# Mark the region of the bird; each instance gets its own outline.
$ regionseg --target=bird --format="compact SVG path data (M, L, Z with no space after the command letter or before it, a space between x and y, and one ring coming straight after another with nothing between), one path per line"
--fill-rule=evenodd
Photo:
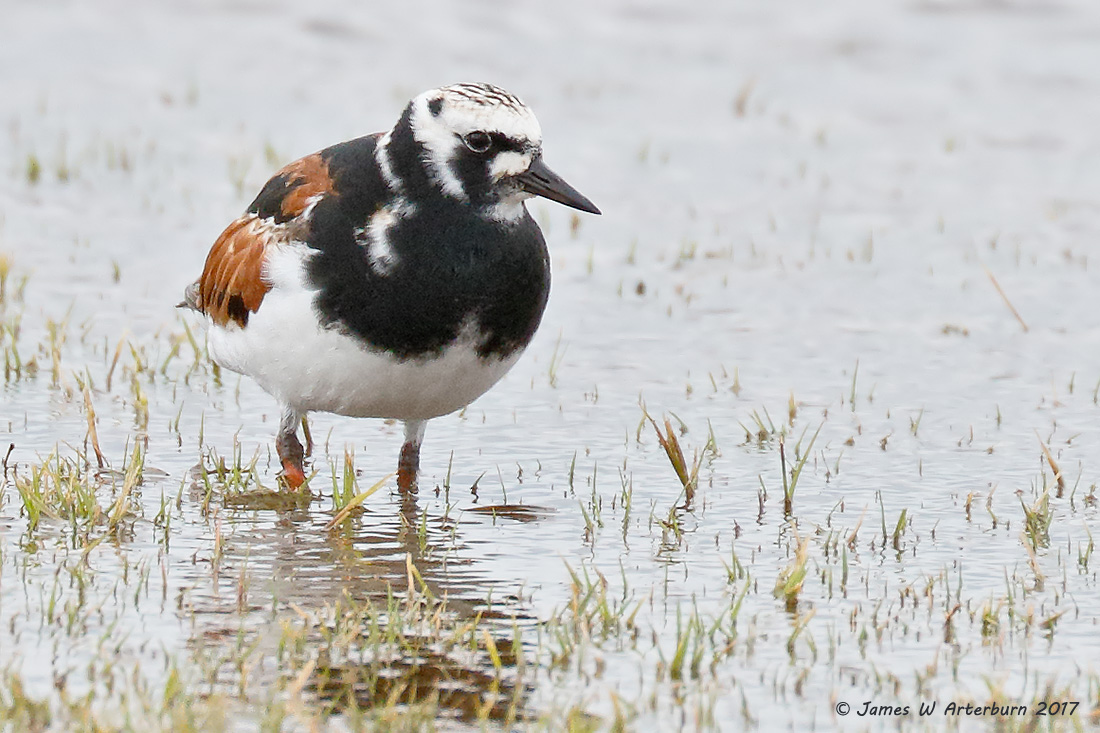
M397 484L401 491L415 493L426 421L463 409L497 383L516 362L535 334L548 301L551 275L547 242L525 203L535 195L593 215L601 210L543 162L542 130L532 110L515 95L489 83L459 83L426 91L411 99L391 129L342 142L289 163L269 179L243 214L228 225L210 248L200 278L186 288L182 305L206 317L208 353L218 366L249 377L277 401L282 412L275 443L281 465L280 484L297 491L306 483L305 452L296 434L309 412L403 421L405 437L398 457Z

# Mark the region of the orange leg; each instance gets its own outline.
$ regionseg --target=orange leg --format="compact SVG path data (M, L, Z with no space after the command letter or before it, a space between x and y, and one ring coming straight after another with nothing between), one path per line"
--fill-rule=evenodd
M426 424L425 421L411 420L405 422L405 441L400 451L397 474L397 482L399 490L403 493L416 493L419 468L419 454Z
M304 463L305 452L296 435L297 427L301 420L300 414L288 408L284 412L279 433L276 439L276 447L283 469L281 479L290 490L297 490L302 486L306 478Z

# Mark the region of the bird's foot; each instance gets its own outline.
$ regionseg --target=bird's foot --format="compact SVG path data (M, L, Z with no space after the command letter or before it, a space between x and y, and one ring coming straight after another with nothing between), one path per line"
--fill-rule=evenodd
M299 490L306 481L306 474L302 465L288 462L283 462L283 472L278 476L278 480L287 488L294 491Z
M281 433L276 440L276 447L283 469L279 477L280 481L290 490L299 490L306 480L304 461L304 449L294 433Z

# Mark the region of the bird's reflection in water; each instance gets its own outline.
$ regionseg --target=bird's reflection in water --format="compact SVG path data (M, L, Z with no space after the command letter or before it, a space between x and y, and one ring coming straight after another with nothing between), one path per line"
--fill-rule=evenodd
M459 523L451 516L431 516L419 508L416 495L403 492L386 502L372 499L370 508L327 530L332 515L317 504L287 502L281 509L227 508L243 502L229 501L216 518L221 538L212 593L203 594L201 583L193 588L190 600L200 641L239 638L238 628L255 629L255 646L270 657L286 687L328 710L359 714L423 706L426 716L511 722L523 718L528 687L523 680L523 650L517 630L532 625L517 594L518 584L484 578L462 541ZM530 512L516 511L516 521L532 521ZM502 506L500 516L508 518L512 508Z

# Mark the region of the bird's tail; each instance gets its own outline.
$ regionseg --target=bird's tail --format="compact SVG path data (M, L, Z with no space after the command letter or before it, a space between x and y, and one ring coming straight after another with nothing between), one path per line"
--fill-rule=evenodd
M200 283L197 281L187 286L184 292L184 300L175 306L178 308L187 308L199 312L203 312L200 302Z

